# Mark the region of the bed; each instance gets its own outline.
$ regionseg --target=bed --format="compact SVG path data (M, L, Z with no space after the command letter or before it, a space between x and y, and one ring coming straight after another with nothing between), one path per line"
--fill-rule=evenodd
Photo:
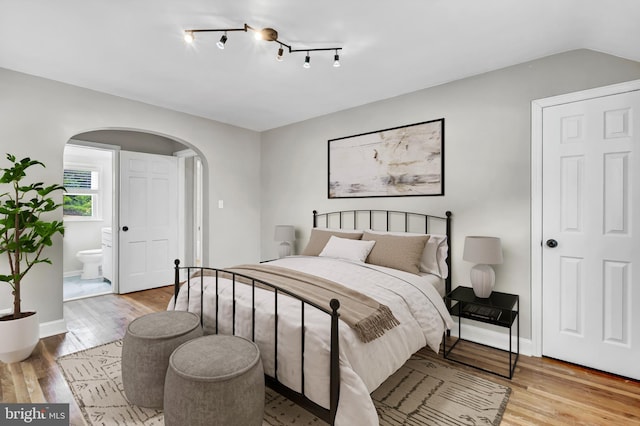
M223 269L181 266L175 261L175 297L167 308L187 310L200 314L205 333L234 334L255 341L260 348L267 385L331 424L344 425L378 425L378 416L369 394L399 368L418 350L426 346L437 352L443 336L453 323L442 297L451 289L450 266L450 211L443 216L384 210L350 210L325 213L314 212L310 240L301 254L256 265L244 265Z

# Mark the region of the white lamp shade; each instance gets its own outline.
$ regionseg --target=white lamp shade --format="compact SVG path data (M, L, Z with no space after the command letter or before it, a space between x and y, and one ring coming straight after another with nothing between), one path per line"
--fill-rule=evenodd
M503 257L500 239L495 237L477 236L466 236L463 256L463 260L479 264L491 265L503 263Z
M289 225L276 225L275 229L274 238L275 241L295 241L295 230L293 226Z

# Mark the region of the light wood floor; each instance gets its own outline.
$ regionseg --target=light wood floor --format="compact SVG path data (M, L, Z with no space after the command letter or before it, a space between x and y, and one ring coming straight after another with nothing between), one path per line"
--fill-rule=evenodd
M623 425L640 424L640 382L629 380L546 358L520 357L513 380L505 379L445 360L440 355L432 354L438 361L450 364L511 387L512 393L501 425ZM66 302L63 306L69 332L65 334L42 339L31 357L22 363L10 364L0 364L0 402L70 402L71 425L84 425L79 409L73 401L72 395L55 361L57 357L122 338L127 324L134 318L149 312L164 310L172 294L171 286L122 296L110 295ZM486 367L496 367L504 365L503 360L484 347L461 342L459 355L475 363L481 363Z

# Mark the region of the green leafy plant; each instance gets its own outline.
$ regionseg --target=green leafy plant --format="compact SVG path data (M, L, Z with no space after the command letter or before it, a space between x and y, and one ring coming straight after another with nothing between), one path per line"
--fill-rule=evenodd
M52 246L52 238L56 233L64 234L64 227L62 221L46 221L41 218L43 214L55 211L61 205L55 203L51 196L56 191L65 190L63 186L57 184L46 186L41 182L26 184L22 182L26 175L26 170L33 166L46 166L41 162L27 158L18 161L14 155L7 154L6 158L12 164L7 168L0 168L1 175L0 179L1 191L7 191L0 194L0 254L7 254L10 272L9 276L0 274L0 281L8 283L12 288L12 293L14 297L13 313L2 319L17 319L30 315L21 312L21 283L27 273L38 263L52 263L48 258L41 258L42 251L47 246Z

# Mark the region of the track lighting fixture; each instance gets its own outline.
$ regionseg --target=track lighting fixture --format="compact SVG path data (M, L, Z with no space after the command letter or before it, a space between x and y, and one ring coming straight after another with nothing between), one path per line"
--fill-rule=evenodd
M240 31L246 32L250 31L254 32L255 38L260 40L276 42L280 45L276 59L282 62L285 47L289 53L306 52L304 68L310 68L310 56L309 52L314 51L335 51L333 67L340 67L339 56L339 52L343 47L334 47L307 49L295 49L290 45L278 39L278 32L272 28L266 28L259 30L252 27L245 23L243 28L219 29L192 29L184 30L184 38L186 43L193 43L195 38L195 33L202 32L225 32L216 44L220 49L224 49L227 38L227 32Z
M226 32L225 32L217 43L216 43L218 48L220 49L224 49L225 48L225 44L227 40L227 37Z

